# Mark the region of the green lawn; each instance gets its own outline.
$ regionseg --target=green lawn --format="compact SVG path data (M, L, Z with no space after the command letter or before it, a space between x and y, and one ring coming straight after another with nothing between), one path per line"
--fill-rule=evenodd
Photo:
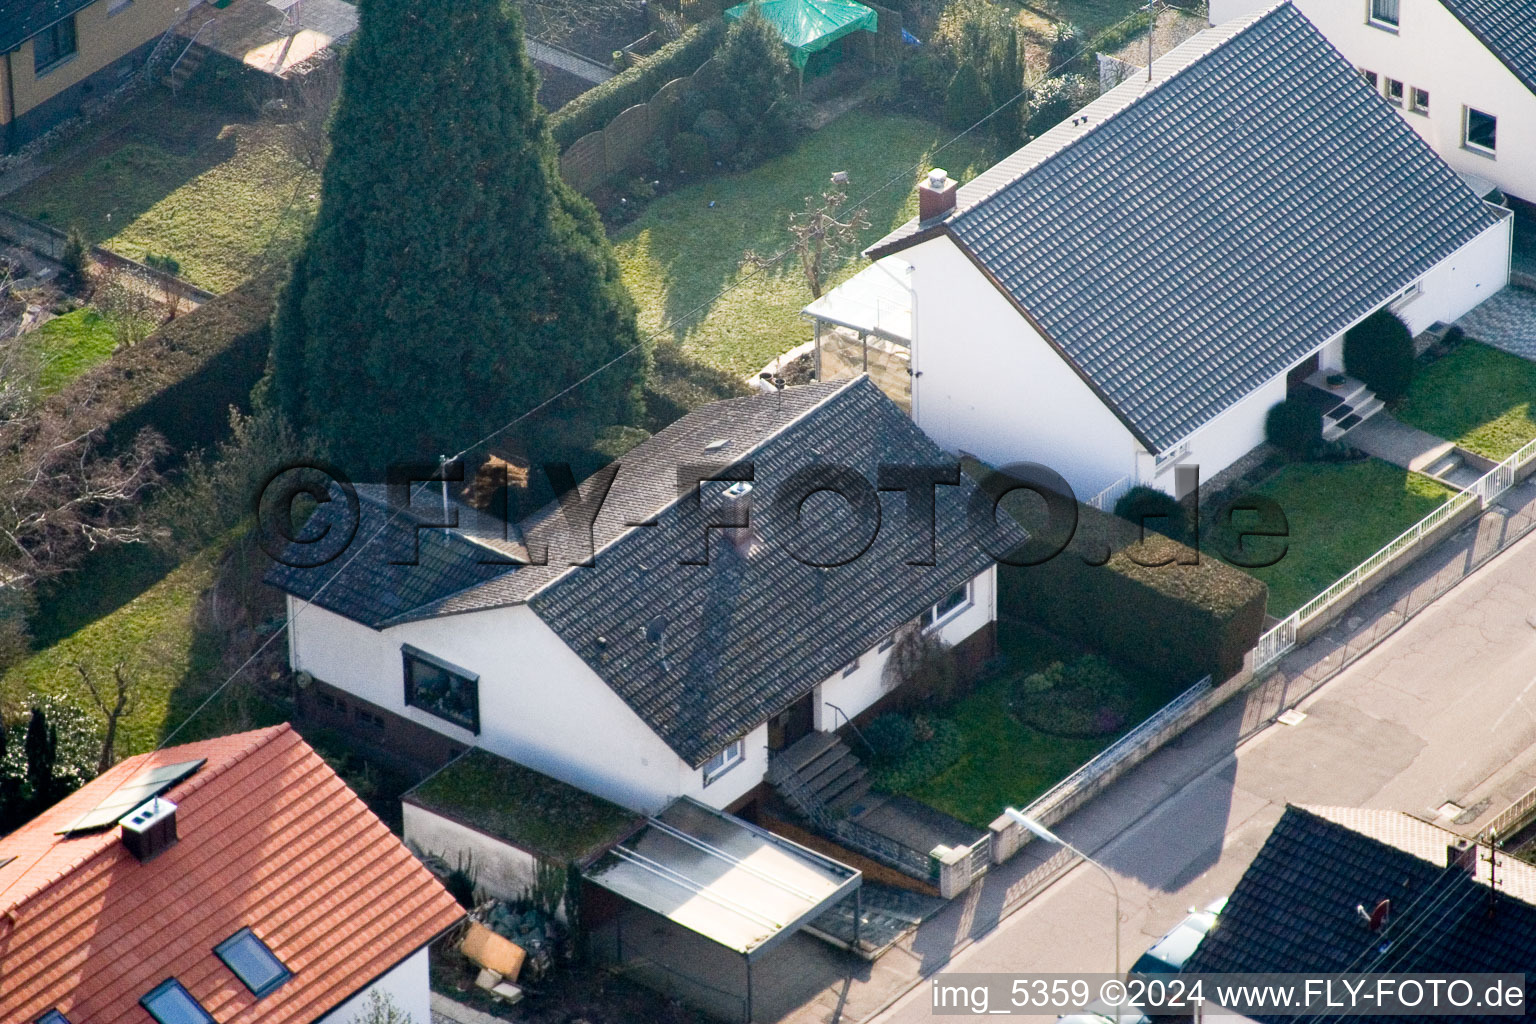
M1284 543L1284 554L1273 566L1246 570L1269 585L1269 615L1287 616L1450 498L1454 492L1434 480L1374 459L1345 463L1290 463L1252 490L1275 501L1286 516L1289 532L1287 540L1249 538L1244 547L1257 553L1278 552ZM1253 521L1241 513L1235 525L1240 528Z
M964 735L965 752L955 765L906 794L979 828L984 828L1007 806L1026 805L1181 692L1181 685L1166 684L1127 672L1140 686L1125 729L1116 734L1088 739L1066 739L1024 726L1008 712L1008 701L1014 681L1057 660L1070 660L1081 652L1053 636L1016 621L999 621L1000 665L969 694L943 715L955 721Z
M116 347L116 340L110 321L96 310L86 307L47 321L24 339L39 365L38 388L43 397L59 391L78 375L109 358Z
M855 109L806 138L796 150L744 173L721 175L658 198L614 239L624 278L639 307L641 329L651 333L676 320L667 335L681 343L685 355L737 376L751 374L777 355L809 339L811 329L798 313L811 299L797 260L767 271L754 270L744 262L749 251L766 256L788 245L787 215L803 209L805 196L819 195L834 170L850 172L849 199L854 200L895 179L868 203L871 227L860 242L869 244L914 213L917 167L938 164L963 181L988 166L983 141L969 137L942 153L933 152L951 134L929 121ZM834 280L841 281L869 263L852 251ZM717 300L713 296L729 284L736 286Z
M1052 21L1075 24L1086 33L1093 34L1108 28L1115 23L1135 13L1145 6L1144 0L1027 0L1021 6L1026 10L1040 15Z
M1404 422L1457 443L1471 451L1500 462L1536 436L1536 363L1470 340L1446 356L1421 369L1406 399L1394 413Z
M15 715L35 693L65 693L94 714L95 709L77 666L81 666L110 693L114 667L120 665L133 684L135 705L120 725L117 751L123 756L153 748L168 731L180 723L223 676L217 631L199 621L199 599L214 582L227 545L218 544L179 565L132 598L120 595L113 608L90 620L0 676L0 703ZM272 714L259 699L252 699L247 679L232 685L223 699L198 718L195 728L176 737L178 743L271 722ZM119 565L142 584L145 577L159 575L157 563L136 546L106 550L123 557L121 562L104 558L97 571ZM52 624L44 620L41 632L50 633Z
M56 159L54 169L2 201L10 208L60 228L79 227L88 239L130 258L141 259L150 254L176 259L183 277L213 291L231 289L261 266L270 250L287 246L299 237L316 200L318 178L287 154L279 126L196 104L194 89L179 101L153 95L130 108L125 124Z

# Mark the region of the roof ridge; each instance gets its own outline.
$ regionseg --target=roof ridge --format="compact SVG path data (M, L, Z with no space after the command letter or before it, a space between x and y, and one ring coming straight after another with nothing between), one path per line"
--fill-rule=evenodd
M76 859L60 865L58 869L8 906L0 907L0 917L8 918L13 929L16 925L19 914L34 901L48 892L63 880L105 854L115 851L117 843L115 836L106 842L99 842L101 838L111 836L110 829L92 835L93 846ZM183 789L179 796L184 799L235 765L243 762L253 753L285 734L292 733L299 742L303 742L289 722L244 733L252 740L235 752L228 760L205 772L201 769L176 786ZM119 763L119 767L146 761L162 751L180 749L176 747L162 747L130 758ZM113 791L138 773L123 771L124 779L115 785ZM212 743L235 737L221 737L201 742ZM27 870L16 878L17 884L27 877ZM88 784L77 792L84 792L92 783ZM67 837L53 842L68 841Z
M772 431L762 436L752 445L731 461L732 465L739 463L832 401L849 392L862 382L871 381L867 372L845 381L838 387L831 389L818 401L783 422ZM559 573L540 584L517 603L528 604L535 598L566 578L579 566L568 566ZM630 536L639 526L627 526L591 553L593 559ZM679 493L650 513L653 518L663 515L684 499ZM760 393L723 401L731 402L766 401L773 397L767 393ZM407 614L414 616L423 609L418 608ZM811 386L839 382L814 382ZM476 584L464 590L472 590L482 584Z

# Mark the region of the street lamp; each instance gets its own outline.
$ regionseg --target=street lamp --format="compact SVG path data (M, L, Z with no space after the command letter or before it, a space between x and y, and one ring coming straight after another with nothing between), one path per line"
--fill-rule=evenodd
M1120 895L1113 876L1106 868L1039 823L1015 808L1009 807L1003 811L1006 816L1040 839L1053 844L1060 845L1099 870L1109 882L1115 901L1114 936L1114 953L1115 975L1120 976L1120 916L1121 908Z

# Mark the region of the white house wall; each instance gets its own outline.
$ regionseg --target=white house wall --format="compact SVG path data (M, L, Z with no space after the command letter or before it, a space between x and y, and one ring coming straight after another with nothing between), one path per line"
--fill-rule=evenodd
M1199 466L1202 484L1207 481L1265 441L1265 428L1269 409L1286 398L1287 389L1286 374L1281 373L1226 410L1189 437L1189 453L1157 472L1153 455L1144 454L1139 457L1139 482L1175 495L1176 466Z
M430 1003L430 983L428 950L424 947L376 979L332 1012L319 1019L316 1024L357 1024L366 1008L370 993L377 991L389 997L397 1008L407 1013L412 1024L431 1024Z
M1437 322L1453 322L1509 284L1513 218L1505 215L1500 221L1429 272L1422 280L1422 294L1399 307L1397 311L1415 336Z
M858 667L846 676L838 672L817 687L813 718L814 728L819 731L834 731L872 705L887 693L882 674L891 650L879 651L878 644L860 655ZM993 566L973 579L970 604L939 626L939 634L948 644L957 645L996 618L996 570Z
M1400 0L1399 28L1395 33L1368 23L1369 0L1294 0L1296 5L1355 66L1430 92L1430 112L1427 116L1404 110L1403 117L1457 171L1488 180L1506 192L1536 202L1536 96L1453 15L1436 0ZM1498 153L1493 158L1465 148L1462 143L1463 107L1472 107L1498 118ZM1210 20L1213 25L1270 7L1270 0L1210 0Z
M934 440L949 451L964 451L994 465L1026 461L1044 464L1063 476L1083 500L1135 470L1135 456L1140 447L1129 431L951 240L940 236L904 251L914 269L910 278L916 295L914 352L914 420Z
M678 795L689 794L715 807L727 806L760 781L766 769L766 727L746 737L744 763L705 788L699 770L692 769L532 612L520 606L424 620L376 631L318 607L289 598L291 666L449 737L479 746L632 809L652 814ZM480 736L469 731L405 704L401 645L411 645L479 676Z

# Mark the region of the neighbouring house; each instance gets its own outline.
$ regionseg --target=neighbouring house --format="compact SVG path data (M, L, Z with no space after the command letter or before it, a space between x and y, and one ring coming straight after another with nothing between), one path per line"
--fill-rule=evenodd
M1185 972L1311 974L1526 973L1536 958L1536 867L1411 814L1388 810L1288 806L1222 911L1218 925L1206 936L1184 968Z
M1183 496L1199 472L1207 481L1265 440L1265 416L1295 382L1337 383L1345 331L1383 306L1395 310L1415 332L1455 319L1509 283L1510 211L1484 203L1376 93L1298 10L1287 4L1204 31L1155 61L1151 78L1134 76L962 187L936 169L919 187L919 215L869 248L882 289L892 255L908 266L913 418L938 443L997 465L1026 461L1050 465L1086 501L1143 484ZM1361 384L1339 405L1335 434L1382 406Z
M95 96L111 91L140 67L160 39L187 9L187 0L0 0L0 152L12 152L63 120L79 113L82 105Z
M1480 188L1498 190L1536 204L1536 0L1292 0L1297 9L1307 16L1385 100L1458 172ZM1267 6L1271 0L1209 0L1210 19L1214 25Z
M441 530L442 484L429 485L409 511L392 515L382 488L358 488L357 547L314 569L277 565L267 580L288 593L290 665L309 692L308 704L331 723L363 731L383 747L443 758L464 746L475 745L628 809L653 814L682 796L735 812L763 793L771 755L844 726L883 702L892 684L882 669L902 632L919 629L943 638L963 663L977 664L994 650L995 566L971 537L966 510L976 487L969 477L900 493L880 467L957 465L864 376L714 403L686 415L580 486L583 501L602 501L589 537L554 505L509 528L453 498L461 526ZM548 565L529 564L529 552L548 543ZM316 516L343 515L346 501L323 504ZM829 487L797 505L784 494Z
M128 759L0 841L0 1001L6 1021L52 1024L255 1024L347 1024L372 993L386 995L415 1021L429 1021L428 944L462 921L463 911L437 880L290 727L286 725L168 748Z

